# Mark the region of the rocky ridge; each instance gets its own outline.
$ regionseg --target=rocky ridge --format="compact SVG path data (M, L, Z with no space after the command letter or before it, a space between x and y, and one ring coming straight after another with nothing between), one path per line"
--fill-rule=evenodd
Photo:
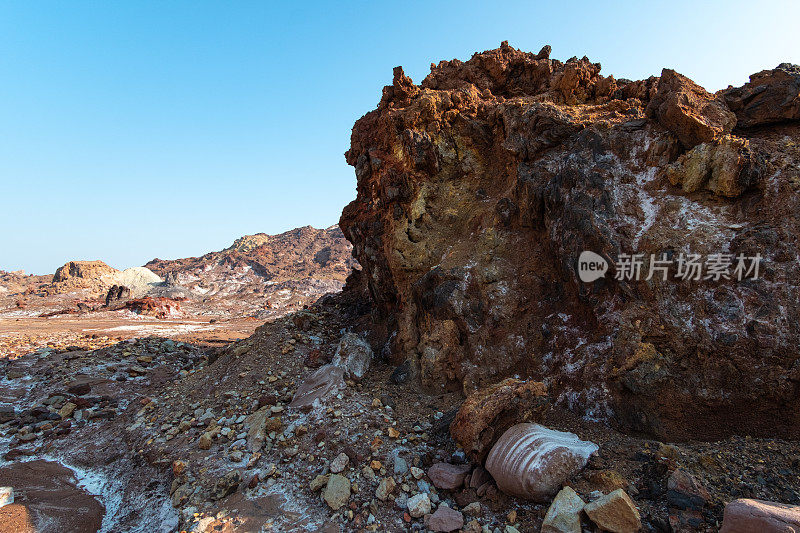
M223 297L264 288L264 284L273 285L293 281L309 279L332 283L339 291L355 263L350 254L351 247L337 226L321 230L307 226L276 235L258 234L241 237L225 250L209 253L197 258L180 259L171 261L155 259L144 265L173 283L187 288L199 294Z

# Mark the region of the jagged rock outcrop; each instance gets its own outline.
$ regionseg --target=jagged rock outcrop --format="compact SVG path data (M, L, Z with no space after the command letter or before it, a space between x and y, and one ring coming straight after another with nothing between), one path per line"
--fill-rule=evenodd
M723 96L727 104L737 115L737 127L745 128L800 119L800 66L783 63L775 69L762 71L750 76L750 82L739 88L732 88L723 92Z
M512 376L544 382L555 403L623 428L675 439L719 437L730 433L800 437L800 353L798 237L799 137L795 98L796 68L786 66L754 75L749 85L712 95L673 70L640 82L604 77L589 59L551 60L547 48L538 54L520 52L504 43L500 48L474 55L469 61L441 61L418 86L398 67L378 106L356 123L346 157L357 173L357 198L343 210L340 225L364 271L374 305L375 332L387 343L382 353L414 370L424 386L470 392ZM732 263L725 279L677 279L679 258L691 258L690 254L762 257L758 279L736 274ZM605 276L589 284L580 279L576 259L587 249L612 265ZM624 276L624 254L644 254L641 277ZM651 254L672 262L647 280Z
M715 97L686 77L670 69L664 69L658 81L657 90L649 102L646 109L647 114L673 133L688 149L702 143L711 143L731 131L736 124L737 117L720 98Z
M145 267L133 267L121 271L111 267L102 261L71 261L57 269L52 279L52 283L43 290L48 294L60 294L78 291L85 291L92 295L106 294L109 289L116 285L128 287L133 297L142 297L162 283L161 278Z
M109 290L106 295L105 302L106 307L120 303L125 301L131 297L131 292L129 288L123 285L113 285Z
M78 278L85 280L93 280L114 274L118 271L102 261L71 261L56 270L52 280L53 283L63 283Z

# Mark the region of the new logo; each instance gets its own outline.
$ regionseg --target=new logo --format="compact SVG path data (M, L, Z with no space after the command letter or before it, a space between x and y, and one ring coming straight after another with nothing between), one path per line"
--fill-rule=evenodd
M582 251L578 260L578 273L580 280L586 283L592 282L604 276L608 269L608 263L602 256L590 251Z

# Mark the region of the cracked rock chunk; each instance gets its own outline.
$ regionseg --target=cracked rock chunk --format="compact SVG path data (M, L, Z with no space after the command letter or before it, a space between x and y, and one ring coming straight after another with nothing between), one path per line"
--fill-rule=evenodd
M371 347L364 339L353 333L346 333L341 339L336 352L332 361L333 366L342 368L347 378L359 380L364 376L370 364L373 353Z
M310 409L317 400L322 401L335 391L345 387L344 378L344 369L333 365L324 365L309 375L301 384L298 388L289 406L293 408L297 408L305 410Z
M580 514L586 504L571 487L564 487L557 495L550 506L545 516L542 526L541 533L581 533L581 529Z
M584 506L584 511L591 520L602 530L617 533L637 533L641 528L641 522L639 513L635 505L625 491L620 488Z

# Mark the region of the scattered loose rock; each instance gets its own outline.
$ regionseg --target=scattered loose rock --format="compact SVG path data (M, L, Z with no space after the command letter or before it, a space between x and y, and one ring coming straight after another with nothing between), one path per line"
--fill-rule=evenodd
M324 492L323 497L325 501L332 510L337 510L344 506L349 499L351 491L351 483L346 477L339 474L332 474L329 479Z
M449 532L458 530L462 528L464 524L463 514L452 509L446 505L442 504L437 509L430 517L427 525L430 530L436 532Z
M431 466L428 471L428 476L435 487L440 489L453 490L462 486L467 475L472 468L468 465L456 465L440 462Z
M341 453L330 463L330 471L333 473L340 473L346 468L349 461L349 457L345 453Z
M242 481L241 473L237 470L229 472L217 481L211 493L211 500L218 500L223 498L236 491L239 485Z
M396 487L396 481L391 477L386 477L381 480L375 492L376 497L380 500L385 501L394 491Z
M426 493L421 493L410 497L407 501L407 507L410 515L415 518L419 518L431 512L431 503L429 497Z
M557 495L550 506L545 516L542 526L541 533L581 533L581 527L580 514L586 504L577 494L573 489L567 486L562 489Z
M638 510L633 502L624 490L618 489L587 504L584 508L585 513L597 526L606 531L617 533L637 533L641 528L641 520Z

